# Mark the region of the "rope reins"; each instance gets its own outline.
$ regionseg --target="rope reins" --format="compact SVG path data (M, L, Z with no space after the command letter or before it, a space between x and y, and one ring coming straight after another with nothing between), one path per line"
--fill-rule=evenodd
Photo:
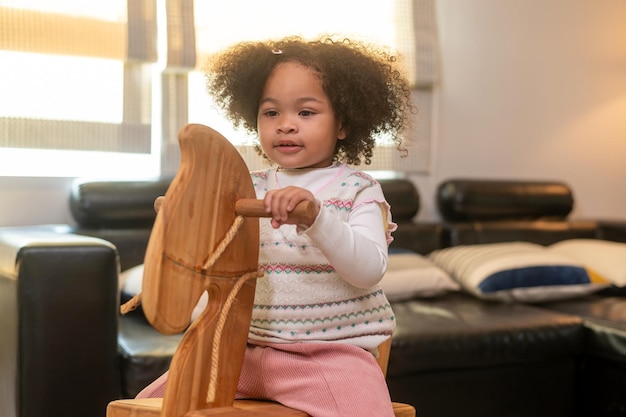
M216 395L218 372L218 364L220 345L221 334L225 325L231 307L239 291L245 282L251 279L259 278L264 275L260 272L257 271L253 272L247 273L237 279L235 284L229 293L227 298L220 313L216 327L215 335L213 339L210 376L209 385L206 400L209 403L214 401Z

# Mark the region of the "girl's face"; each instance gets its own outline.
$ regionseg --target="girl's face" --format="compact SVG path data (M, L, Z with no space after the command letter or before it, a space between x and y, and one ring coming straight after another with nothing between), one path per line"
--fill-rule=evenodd
M318 168L327 167L332 163L336 141L345 139L346 135L336 117L330 101L323 89L319 78L313 70L298 63L286 62L276 66L267 78L259 106L257 124L261 147L268 158L284 168Z

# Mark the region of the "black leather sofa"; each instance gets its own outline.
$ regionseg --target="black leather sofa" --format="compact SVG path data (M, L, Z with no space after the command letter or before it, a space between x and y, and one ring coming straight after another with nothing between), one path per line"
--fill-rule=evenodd
M149 326L139 310L123 317L119 315L118 272L141 263L154 217L153 200L166 192L170 179L136 181L92 181L75 183L69 201L77 224L0 228L0 413L3 417L76 416L104 416L107 402L119 397L131 397L166 369L181 335L162 336ZM625 416L626 412L626 297L619 293L596 294L579 299L539 304L485 302L461 291L431 298L416 298L392 303L398 326L393 338L387 378L393 400L414 404L418 416L436 417L541 416ZM420 196L411 182L401 178L381 181L398 227L392 247L424 254L446 246L523 239L545 244L570 237L588 237L626 241L626 228L619 222L569 222L566 218L575 200L565 185L530 183L452 180L441 185L436 196L444 220L437 224L420 224L412 221L419 210Z
M624 288L608 288L594 294L573 299L532 304L504 304L481 301L461 293L433 300L416 300L422 306L443 306L444 310L455 314L455 321L465 332L476 330L476 321L489 327L488 331L472 339L477 353L488 359L492 372L474 368L481 361L474 358L455 371L475 373L480 377L468 376L466 380L469 390L464 387L453 393L451 398L461 395L465 400L463 406L456 401L443 413L434 408L426 415L519 416L626 416L626 292ZM563 182L481 180L477 179L451 179L440 184L435 197L441 220L441 247L449 247L515 241L524 241L548 245L568 239L599 239L626 243L626 221L568 220L575 202L572 190ZM492 332L498 319L506 323L504 333L500 333L503 348L497 351ZM476 401L492 395L492 408L487 407L488 401ZM486 406L481 411L471 407L476 402ZM398 353L398 340L394 340L392 353ZM490 383L481 384L480 378L485 377ZM462 411L463 407L474 410L468 414ZM446 381L453 385L456 375ZM397 397L404 402L408 394ZM458 351L468 352L465 345ZM540 323L533 323L533 315ZM435 405L425 399L424 404ZM497 363L504 358L507 363ZM516 309L525 310L521 315Z

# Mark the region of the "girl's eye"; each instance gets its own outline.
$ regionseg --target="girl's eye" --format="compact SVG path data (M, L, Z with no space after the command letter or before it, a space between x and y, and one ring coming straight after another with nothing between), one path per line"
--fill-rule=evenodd
M278 112L274 110L268 110L264 112L263 113L263 114L270 117L274 117L278 115Z
M308 110L303 110L298 113L302 116L306 117L308 116L312 116L314 113L312 111Z

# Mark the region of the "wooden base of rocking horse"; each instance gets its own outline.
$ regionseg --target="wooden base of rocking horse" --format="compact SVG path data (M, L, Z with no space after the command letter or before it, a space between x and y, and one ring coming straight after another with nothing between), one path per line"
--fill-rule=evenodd
M301 411L289 408L274 402L251 400L236 400L232 407L224 407L191 411L185 414L184 417L210 417L214 416L229 417L309 417L309 415ZM160 417L161 413L162 399L153 399L129 400L122 400L116 401L110 404L107 411L107 417ZM400 403L393 403L395 417L415 417L415 410L412 406Z
M264 210L252 210L240 201L256 198L249 172L240 155L227 139L210 128L200 125L186 125L180 132L181 165L159 208L146 253L142 290L143 311L153 327L164 334L177 333L187 328L172 361L164 399L141 399L112 401L107 408L107 417L205 417L210 416L265 417L307 417L305 413L269 401L234 401L245 350L258 272L259 228L257 217L265 214ZM203 313L187 329L193 308L204 291L209 293L209 302ZM416 414L412 406L395 404L396 417L412 417ZM382 369L385 374L390 343L380 348Z

